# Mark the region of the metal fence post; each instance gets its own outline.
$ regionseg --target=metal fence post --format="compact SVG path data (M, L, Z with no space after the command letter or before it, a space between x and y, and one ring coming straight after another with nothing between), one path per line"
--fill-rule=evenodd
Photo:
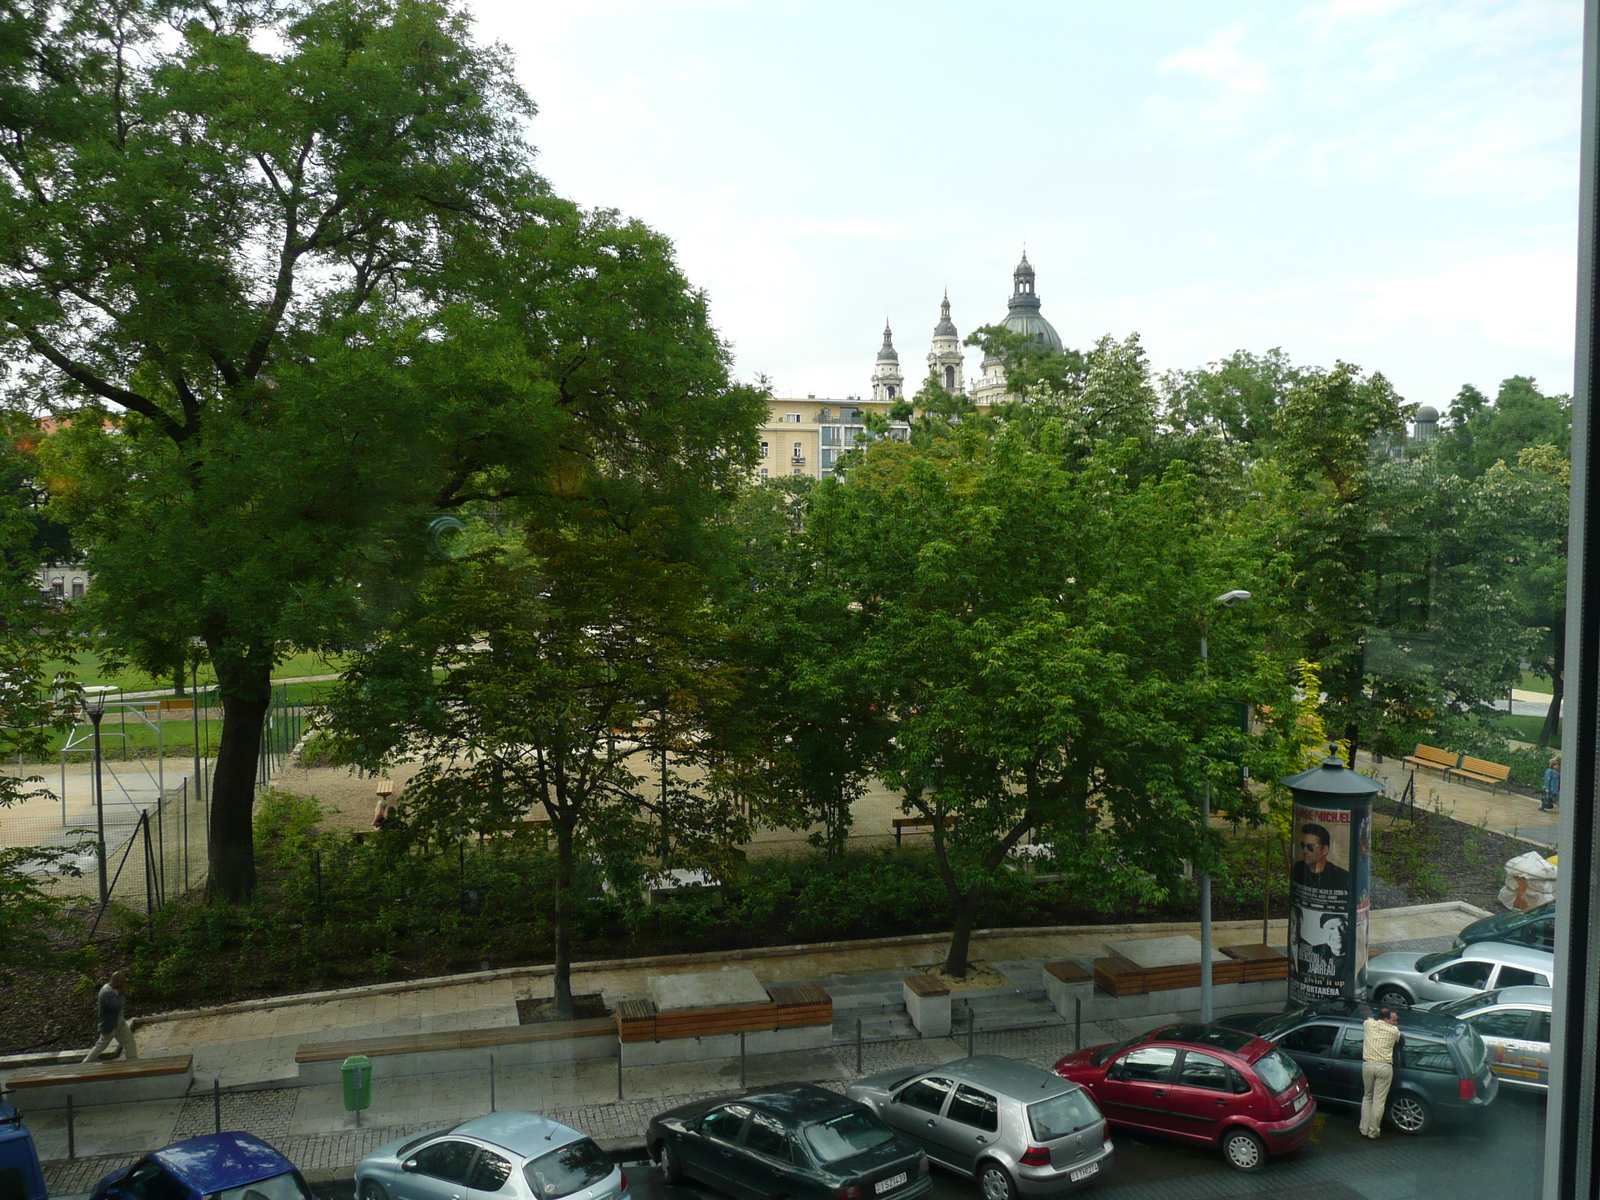
M1081 1050L1082 997L1074 997L1074 1052Z
M72 1094L67 1094L66 1099L67 1151L68 1160L75 1159L75 1118Z
M214 1077L213 1086L214 1120L214 1132L220 1134L222 1130L220 1110L220 1077Z
M859 1078L863 1074L862 1053L862 1019L858 1016L856 1020L856 1074Z
M742 1090L747 1087L746 1074L746 1036L744 1030L739 1033L740 1043L740 1085Z
M623 1067L621 1053L621 1045L619 1041L619 1053L617 1061L617 1098L619 1102L623 1100Z
M491 1114L496 1113L495 1074L495 1058L492 1053L489 1057L489 1078L490 1108Z

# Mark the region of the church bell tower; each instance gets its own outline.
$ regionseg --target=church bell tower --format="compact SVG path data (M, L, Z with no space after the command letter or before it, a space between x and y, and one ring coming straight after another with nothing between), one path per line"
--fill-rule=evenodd
M899 364L898 355L892 343L891 329L886 318L882 347L879 351L872 376L872 399L877 402L892 402L904 397L904 383Z
M958 395L965 394L964 358L958 333L950 317L950 305L947 289L941 305L941 318L936 326L927 360L931 372L945 391Z

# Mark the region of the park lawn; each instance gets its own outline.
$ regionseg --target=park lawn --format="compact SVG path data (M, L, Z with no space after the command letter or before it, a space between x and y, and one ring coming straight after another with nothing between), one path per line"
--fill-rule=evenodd
M1548 695L1553 694L1551 681L1530 670L1524 670L1521 674L1520 688L1524 690L1542 693Z
M1534 745L1544 724L1544 716L1499 713L1494 719L1496 724L1502 728L1508 737ZM1561 724L1559 720L1550 746L1551 749L1561 749Z
M156 679L134 668L113 674L103 670L99 656L88 650L79 655L76 664L61 660L52 660L46 664L45 674L52 679L57 672L67 672L85 686L116 686L130 692L151 691L172 691L172 678ZM273 672L274 679L287 679L339 673L347 660L342 656L305 651L288 656ZM201 664L200 681L202 686L216 682L214 674L208 664Z

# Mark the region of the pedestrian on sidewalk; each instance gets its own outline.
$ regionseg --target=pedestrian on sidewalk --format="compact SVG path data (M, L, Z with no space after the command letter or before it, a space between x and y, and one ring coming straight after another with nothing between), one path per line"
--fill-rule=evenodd
M1393 1060L1394 1050L1402 1036L1398 1028L1398 1013L1388 1008L1381 1008L1378 1019L1368 1018L1363 1022L1364 1040L1362 1077L1364 1088L1359 1131L1365 1136L1374 1139L1378 1138L1393 1077Z
M1560 780L1559 768L1560 764L1559 756L1551 758L1543 778L1540 811L1550 811L1554 809L1559 798Z
M121 970L114 972L108 983L99 990L97 1002L99 1037L83 1061L87 1063L98 1061L112 1039L116 1039L124 1061L137 1060L137 1049L131 1029L125 1016L126 996L126 976Z

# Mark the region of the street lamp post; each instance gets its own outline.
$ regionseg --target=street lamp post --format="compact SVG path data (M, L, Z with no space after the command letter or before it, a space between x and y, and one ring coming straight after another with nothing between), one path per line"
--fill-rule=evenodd
M101 721L104 714L105 697L103 692L97 692L85 707L93 728L93 757L94 767L92 784L97 818L97 833L96 848L99 897L102 909L108 901L107 867L104 821L102 775Z
M1201 925L1201 979L1200 1022L1209 1024L1213 1019L1214 1004L1212 959L1213 949L1211 883L1210 871L1203 871L1200 881ZM1251 592L1235 589L1216 597L1214 602L1229 608L1252 598ZM1209 622L1202 622L1200 652L1203 676L1209 678L1208 632ZM1204 786L1201 813L1202 830L1209 829L1210 816L1211 784L1208 778Z

